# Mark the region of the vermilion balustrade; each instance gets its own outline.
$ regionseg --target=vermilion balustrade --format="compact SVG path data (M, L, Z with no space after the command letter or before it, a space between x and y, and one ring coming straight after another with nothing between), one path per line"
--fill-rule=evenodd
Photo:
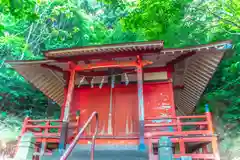
M179 144L180 153L173 154L175 158L179 158L182 156L190 156L194 159L212 159L219 160L219 156L217 142L217 138L214 134L211 116L211 112L206 112L205 115L188 116L168 117L164 118L160 117L145 117L145 136L148 140L149 150L149 159L152 160L159 158L153 154L152 145L158 142L159 137L164 136L169 136L174 144ZM29 131L33 132L37 139L37 143L40 143L41 145L40 153L45 153L48 142L58 143L59 140L62 121L60 120L32 120L27 117L24 121L21 133L19 139L25 132ZM211 145L212 154L206 146L202 146L201 150L197 150L193 153L187 153L186 150L185 143L193 143L196 142L204 142L213 144ZM68 142L77 134L80 126L80 118L77 116L72 116L70 122L69 129L73 129L71 138L70 136ZM196 126L184 131L183 126ZM157 120L166 120L170 120L170 122L157 122ZM166 130L166 126L167 127L171 127L173 131ZM195 121L185 122L183 120L195 120ZM159 131L159 128L162 128L165 127L165 129ZM55 128L56 132L50 132ZM200 119L202 121L196 121Z
M211 113L206 111L205 115L188 116L168 117L164 118L160 117L151 117L145 118L145 135L148 139L149 151L149 159L158 159L158 155L154 155L153 145L158 143L159 137L164 136L168 136L174 144L179 144L179 153L174 155L175 158L179 158L182 156L190 156L194 159L211 159L220 160L218 150L217 141L217 137L214 133L213 128L211 117ZM196 143L203 142L211 144L211 154L209 149L205 145L200 147L202 149L196 151L193 153L187 153L185 145L187 143ZM184 130L183 126L193 126L187 130ZM184 120L192 120L189 122L184 122ZM165 120L169 120L169 122L162 122ZM172 131L169 130L169 127L171 127ZM202 121L196 121L200 119Z
M40 120L33 120L28 117L27 116L24 120L21 132L19 137L18 140L19 141L22 136L25 132L31 132L35 135L37 144L40 144L40 147L36 147L36 152L40 152L40 154L48 154L46 153L47 149L47 144L50 143L58 143L60 137L60 133L62 125L62 120L52 120L48 119ZM72 133L68 134L71 136L68 136L68 144L78 132L80 125L80 120L79 116L71 116L69 124L69 131L70 129Z

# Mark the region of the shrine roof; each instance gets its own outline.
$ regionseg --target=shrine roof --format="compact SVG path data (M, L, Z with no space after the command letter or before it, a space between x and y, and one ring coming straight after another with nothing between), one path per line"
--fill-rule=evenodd
M99 45L91 46L87 46L71 48L66 48L54 50L43 51L45 57L50 58L60 58L78 56L86 56L90 57L92 55L110 55L114 56L117 54L125 54L125 55L129 54L136 55L140 53L156 53L161 51L163 47L163 41L153 41L149 42L133 42L127 43L111 44Z
M44 54L47 59L57 59L66 60L66 61L74 59L75 60L87 60L96 59L107 58L126 57L130 57L138 55L142 55L147 56L159 54L159 55L166 54L172 54L177 53L179 57L179 55L189 52L196 51L208 50L222 48L227 44L231 43L231 41L222 41L208 44L193 46L182 48L164 48L164 42L162 41L152 41L148 42L136 42L128 43L110 44L104 45L88 46L82 47L68 48L53 50L43 51Z
M64 100L64 85L65 87L64 73L68 66L69 57L83 57L87 58L90 56L88 60L88 64L95 63L105 59L106 57L99 56L108 53L112 56L111 60L119 61L134 60L138 54L142 52L142 59L145 60L153 61L154 63L145 67L144 69L152 69L167 66L170 64L174 68L174 72L172 73L173 85L178 86L185 86L181 89L174 90L174 95L176 107L184 114L191 114L205 89L209 81L213 75L217 67L224 55L225 50L231 48L231 41L224 41L208 44L182 48L169 48L163 49L163 41L155 41L151 42L142 42L118 44L100 46L86 47L82 47L70 49L66 49L54 50L45 52L46 59L41 60L7 61L10 65L28 81L50 98L52 99L60 105L62 105ZM79 58L77 62L80 66L86 64L86 60ZM79 82L80 75L79 74L75 83ZM119 53L124 54L124 57L119 57ZM130 51L135 54L125 54ZM99 70L92 70L98 74ZM97 57L91 57L91 55L97 55ZM59 59L64 59L64 61L59 61ZM108 70L100 70L105 72ZM76 61L76 58L71 59Z

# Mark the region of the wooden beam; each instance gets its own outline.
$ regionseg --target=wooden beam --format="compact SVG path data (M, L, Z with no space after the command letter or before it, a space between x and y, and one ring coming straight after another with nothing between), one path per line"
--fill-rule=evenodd
M136 57L138 55L148 55L150 56L160 52L160 50L153 50L145 51L147 50L143 50L139 51L126 51L118 53L117 52L111 53L94 54L87 54L74 56L58 57L48 57L48 59L52 59L56 60L60 62L66 62L75 60L76 61L81 61L95 59L103 59L108 60L113 58L130 57Z
M123 67L137 67L138 65L139 64L135 61L110 61L106 62L98 62L93 64L81 65L76 65L75 68L76 71L90 70L94 69L103 68L108 68L112 67L110 68L118 67L122 68ZM152 64L152 62L147 60L144 60L140 63L142 63L142 66L149 65L147 64Z
M76 73L75 67L76 69L77 64L76 61L68 61L69 68L70 72L73 72L73 69Z
M185 54L183 54L175 59L167 63L167 65L173 65L180 62L189 57L194 56L192 55L196 54L196 51L193 51L189 52Z
M167 66L163 67L157 67L147 68L143 68L143 72L146 73L162 72L166 72L168 71L170 72L174 69L170 66ZM85 76L104 76L109 75L109 72L107 71L99 71L89 72L79 71L81 72L77 72L77 74ZM123 73L136 74L136 69L123 69Z
M107 71L102 71L86 72L81 71L76 73L83 76L104 76L109 75L109 72ZM143 72L146 73L162 72L167 72L168 70L172 70L167 67L154 67L152 68L143 68ZM136 69L123 69L123 73L134 74L136 74Z
M86 64L90 64L90 61L88 60L84 60L85 65Z
M91 77L87 77L85 79L88 82L88 84L91 84L91 80L93 79ZM91 63L90 60L84 60L84 62L85 64L90 64ZM90 72L87 72L87 73L91 74L92 76L94 76L94 71L93 70L90 70ZM80 74L78 73L79 75L83 75L83 74ZM87 76L87 75L84 75L84 76ZM90 76L89 74L88 76ZM86 73L86 72L85 72Z
M58 72L62 72L63 74L64 70L63 69L59 67L54 65L42 64L41 63L41 67L47 68L51 70L57 71Z
M184 89L184 85L176 85L172 87L174 88L172 89Z

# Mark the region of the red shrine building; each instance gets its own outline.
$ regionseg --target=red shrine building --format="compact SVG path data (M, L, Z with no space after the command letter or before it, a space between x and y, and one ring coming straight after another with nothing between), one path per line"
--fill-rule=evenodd
M209 159L220 160L219 155L217 141L217 137L214 132L210 113L208 109L204 115L193 115L196 105L213 75L225 52L231 45L231 41L225 41L185 48L164 48L163 40L146 42L126 43L53 50L44 52L45 59L40 60L18 61L8 61L9 64L30 83L41 91L47 96L61 106L61 117L57 120L33 120L27 117L24 122L20 137L26 132L33 132L36 137L39 148L44 153L49 151L49 144L57 144L59 148L64 149L66 144L71 144L75 139L78 144L83 145L91 143L93 138L95 146L102 145L137 145L140 149L148 151L148 160L158 159L158 155L155 152L156 148L154 144L158 143L159 138L163 136L168 136L173 144L173 154L174 158L179 158L182 156L188 156L194 159ZM76 139L80 129L82 135ZM57 131L50 131L55 128ZM97 116L97 121L93 118Z

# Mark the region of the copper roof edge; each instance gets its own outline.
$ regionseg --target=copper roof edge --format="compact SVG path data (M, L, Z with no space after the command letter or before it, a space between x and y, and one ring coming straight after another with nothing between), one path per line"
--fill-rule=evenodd
M203 48L209 48L217 46L225 45L228 44L232 44L232 41L230 40L227 40L223 41L219 41L207 44L191 46L190 47L178 48L166 48L161 51L162 52L169 52L184 51L195 50ZM51 50L44 52L44 54L48 52L55 51L61 51L73 49L77 49L82 48L80 49L95 47L99 47L106 46L110 47L112 46L123 45L130 46L134 44L137 45L147 45L156 44L162 45L158 43L163 43L163 41L151 41L147 42L135 42L129 43L111 44L95 46L80 47L74 48L68 48L55 50ZM36 64L49 63L56 62L55 60L44 58L46 59L38 60L10 60L4 61L7 63L11 65L26 64Z
M6 60L5 62L11 65L20 65L20 64L22 65L27 64L25 65L30 64L36 64L51 63L56 61L54 60L47 59L43 59L41 60Z
M223 41L219 41L211 43L198 45L191 46L180 48L164 48L162 51L168 52L182 50L193 50L201 48L215 47L216 46L228 44L232 44L232 40L225 40Z
M81 49L82 50L87 49L85 50L90 49L105 48L109 48L124 47L128 47L134 45L140 46L149 45L163 45L164 41L162 40L157 40L153 41L147 41L131 42L119 43L109 44L97 45L87 46L83 46L68 48L57 49L42 51L46 57L48 53L55 53L63 51L73 50L77 50Z
M112 49L116 48L133 47L141 47L153 45L157 45L162 47L163 49L163 41L147 41L143 42L135 42L127 43L109 44L102 45L86 46L79 47L67 48L53 50L43 51L45 57L51 57L52 55L64 52L80 51L78 52L84 51L82 52L86 51L100 49ZM161 51L163 52L169 52L178 51L191 50L204 48L208 48L217 46L221 45L230 44L233 42L230 40L226 40L222 41L219 41L211 43L200 45L191 46L187 47L179 48L166 48Z

